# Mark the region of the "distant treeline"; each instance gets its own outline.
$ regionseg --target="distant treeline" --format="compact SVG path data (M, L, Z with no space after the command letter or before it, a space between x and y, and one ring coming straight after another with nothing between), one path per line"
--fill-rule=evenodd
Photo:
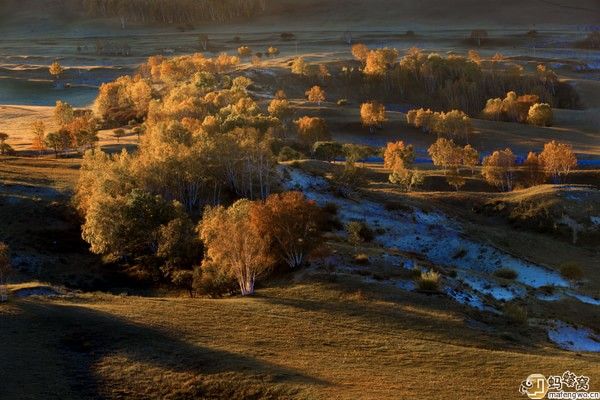
M263 12L266 6L266 0L71 0L77 3L88 15L96 17L118 17L129 21L145 23L163 23L167 24L180 23L191 23L203 21L223 22L236 19L253 17Z

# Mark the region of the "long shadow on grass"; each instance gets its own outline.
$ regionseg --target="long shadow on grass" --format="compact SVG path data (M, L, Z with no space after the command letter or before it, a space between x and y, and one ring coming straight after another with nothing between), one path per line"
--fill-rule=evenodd
M250 378L255 377L272 377L279 384L328 384L323 381L297 372L244 355L221 350L217 350L184 341L171 333L156 328L140 325L128 320L109 314L83 307L36 302L32 300L18 303L23 313L4 319L9 327L13 318L27 319L25 323L21 320L18 325L35 327L40 336L54 335L57 357L65 360L66 376L78 398L103 398L101 383L93 366L107 355L118 355L130 361L153 366L172 372L190 372L195 375L204 375L224 373L238 373ZM22 371L20 378L24 384L37 377L28 375L28 371ZM38 366L33 371L44 371L44 366ZM35 354L31 356L31 364L36 362ZM228 382L229 388L235 386L237 382ZM1 346L10 346L9 342Z
M352 301L340 299L339 301L325 301L302 298L288 298L265 296L260 298L271 304L295 308L298 312L321 313L328 324L339 323L339 330L352 330L366 334L371 333L402 337L401 331L411 331L424 340L428 340L443 343L496 350L500 348L531 351L533 342L528 338L526 348L517 342L505 342L492 332L496 330L491 324L488 331L470 329L453 305L449 305L449 300L440 295L429 295L414 293L392 299L390 296L380 295L373 291L366 291L368 298L382 301L386 303L358 300ZM476 320L482 316L478 312L472 312Z

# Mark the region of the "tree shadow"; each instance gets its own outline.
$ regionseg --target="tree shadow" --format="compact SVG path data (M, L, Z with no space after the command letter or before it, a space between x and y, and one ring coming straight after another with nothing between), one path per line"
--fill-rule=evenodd
M404 331L416 332L418 336L425 340L491 350L505 349L520 352L529 353L545 346L541 335L539 340L520 328L509 328L501 317L476 310L468 309L454 303L443 294L405 292L401 295L390 295L388 290L381 292L369 285L357 285L355 292L346 292L350 298L355 294L359 298L355 300L323 301L316 299L264 296L260 298L270 304L294 308L301 312L321 312L332 324L336 320L347 320L347 323L343 322L340 331L346 328L358 331L380 333L382 328L389 328L390 335ZM503 339L502 335L507 333L506 329L512 332L510 339ZM449 318L444 317L450 313L454 316ZM482 329L473 329L477 325ZM367 299L360 299L363 295ZM358 325L352 321L359 321ZM338 288L343 291L344 287Z
M57 358L64 360L65 369L64 376L77 398L104 398L103 383L95 367L105 356L116 355L122 356L129 362L161 368L165 373L174 372L190 372L196 375L226 374L237 373L247 377L262 376L275 377L278 383L294 385L324 385L328 383L316 378L307 376L297 371L259 360L252 357L192 343L176 337L177 332L168 332L162 329L137 324L129 320L95 310L83 307L30 300L16 303L22 313L8 317L0 315L7 327L11 327L18 317L18 326L31 326L45 342L47 335L56 335L49 343ZM29 357L30 368L17 372L17 378L24 386L33 379L40 379L34 375L45 369L44 365L34 365L37 361L35 354L22 354L21 357ZM1 356L3 346L11 346L11 337L7 336L0 347ZM236 382L227 382L230 387L242 383Z

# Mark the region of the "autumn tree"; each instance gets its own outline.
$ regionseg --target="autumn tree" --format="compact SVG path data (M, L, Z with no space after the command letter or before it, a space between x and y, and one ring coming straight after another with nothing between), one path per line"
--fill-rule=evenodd
M150 83L139 75L132 78L128 76L119 78L113 82L105 83L100 86L98 95L94 103L94 108L95 112L98 117L114 124L124 125L133 120L142 120L148 114L152 97L152 89ZM161 77L164 75L166 80L169 81L169 71L175 74L168 64L162 63L160 67Z
M439 138L429 147L428 152L435 166L439 166L443 168L448 172L450 170L457 170L463 163L464 153L462 148L454 143L454 141L443 138Z
M388 178L391 183L398 185L406 191L410 192L415 188L423 183L424 179L423 175L418 171L414 169L399 168L392 171Z
M467 58L471 61L479 65L481 62L481 57L479 53L477 51L473 50L469 50L468 53Z
M478 151L470 145L466 145L463 149L463 165L471 170L472 175L473 174L476 166L479 164L480 159L480 155Z
M538 103L531 106L528 112L527 121L528 124L540 126L551 126L553 119L553 113L552 109L549 104L543 103Z
M506 94L504 99L498 98L488 99L482 114L484 118L492 120L500 120L512 122L518 122L522 123L527 121L530 109L539 103L539 96L535 95L525 95L519 96L515 91L511 91ZM535 115L534 118L547 115L547 112L543 106L540 115Z
M446 176L446 180L449 185L453 187L458 192L466 183L466 179L461 175L459 170L457 169L452 169Z
M291 268L297 268L303 265L309 253L319 244L320 234L318 226L320 218L320 210L314 201L309 200L300 192L287 192L283 193L270 195L264 202L255 202L250 211L250 223L258 232L259 236L269 239L273 244L276 251L284 262Z
M317 103L320 107L321 102L325 101L326 97L325 91L320 87L318 86L313 86L313 87L306 91L305 94L309 102Z
M527 157L523 164L524 168L524 173L525 177L524 181L527 186L535 186L544 183L546 179L546 175L543 163L539 155L533 152L529 152Z
M415 158L415 153L412 145L407 145L402 141L395 142L388 142L384 151L384 167L391 170L402 168L411 168Z
M267 56L271 56L272 57L276 56L280 54L280 50L278 48L271 46L270 47L266 49L268 50L266 52Z
M225 274L237 280L242 295L253 295L256 280L263 276L272 268L274 260L270 253L270 244L269 239L259 234L257 229L252 226L250 217L253 204L247 200L239 200L228 208L221 206L207 208L199 225L198 230L205 249L205 257L202 264L202 269L212 266L221 270Z
M429 109L421 109L415 110L410 110L407 114L407 123L421 129L424 133L434 133L439 137L448 137L463 140L468 142L473 132L473 127L471 119L462 111L458 110L452 110L448 112L434 112Z
M309 75L309 66L306 62L303 57L297 57L292 63L291 68L291 72L294 74L298 75L305 76Z
M363 71L365 75L373 77L383 77L396 61L399 54L396 49L382 48L384 49L370 50L368 53Z
M512 191L514 184L514 173L516 157L511 150L507 148L508 149L494 151L491 155L484 158L483 162L482 175L486 181L504 191Z
M412 145L407 145L402 141L396 142L388 142L384 152L384 166L392 171L389 176L389 182L399 185L407 191L412 191L412 188L422 183L423 177L419 172L413 169L413 165L415 157L414 149Z
M71 142L71 137L69 131L65 129L61 129L55 132L51 132L47 134L44 141L46 146L54 151L56 157L58 158L59 154L66 152L70 148Z
M120 144L120 139L126 136L126 132L124 129L120 128L113 130L113 136L117 139L117 143Z
M48 70L51 76L57 79L59 79L61 74L63 74L64 70L60 63L57 61L55 61L50 65Z
M353 55L355 59L361 61L364 65L366 61L369 53L369 49L366 45L359 43L358 44L354 44L351 48L352 55Z
M361 121L363 125L369 127L370 132L373 133L374 129L380 126L387 120L386 115L385 106L379 102L374 101L361 104L360 113Z
M287 128L293 115L293 109L292 109L289 101L285 98L274 98L269 102L268 109L269 114L274 117L280 120L284 127Z
M302 142L312 147L316 141L326 141L330 139L330 134L329 129L324 119L316 117L305 116L295 121L299 136Z
M73 119L69 124L65 125L62 129L68 131L70 135L72 147L83 152L87 149L93 149L98 141L97 132L98 128L97 127L98 122L93 116L91 112L86 111Z
M69 104L65 102L58 100L53 111L54 120L59 127L62 127L70 123L74 118L74 111L73 107Z
M246 46L242 46L237 49L237 50L240 57L248 57L252 55L252 50L250 47Z
M555 181L562 182L564 181L572 169L577 166L577 159L572 149L571 145L564 143L560 143L554 140L544 145L544 150L540 153L539 158L541 161L547 174L551 176Z
M42 120L38 120L33 122L31 127L33 139L32 137L32 148L40 154L46 149L45 136L46 133L45 124Z
M156 196L139 189L135 189L123 196L110 196L103 194L92 203L85 216L85 220L82 229L82 236L90 245L91 251L97 254L140 257L150 254L155 254L159 247L160 229L171 221L182 215L181 205L164 200L161 196Z

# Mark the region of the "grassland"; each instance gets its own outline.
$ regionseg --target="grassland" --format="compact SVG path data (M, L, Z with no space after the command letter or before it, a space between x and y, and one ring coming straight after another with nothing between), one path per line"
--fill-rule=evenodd
M127 296L81 295L64 301L22 300L0 307L3 326L11 327L0 332L2 360L11 360L0 367L4 378L3 393L8 398L130 398L134 399L249 398L303 398L346 399L447 398L449 387L456 398L489 399L517 398L517 390L521 380L532 372L557 373L567 369L591 374L592 382L600 378L597 373L598 356L563 352L548 346L535 330L516 330L509 326L494 331L482 328L449 301L422 294L376 290L341 279L338 283L298 282L288 287L264 289L253 299L237 298L220 300L131 297Z
M77 175L77 160L45 158L4 158L0 164L3 194L1 206L3 221L10 221L0 234L15 245L16 254L43 260L38 275L21 268L18 278L27 283L33 276L48 284L26 283L10 285L13 300L0 306L1 334L0 358L11 362L0 364L0 371L5 380L2 394L5 398L126 399L247 399L343 399L448 398L448 387L457 398L488 399L517 398L518 385L529 373L561 373L567 369L591 375L593 382L598 380L598 354L565 352L549 343L544 327L533 321L550 316L597 329L596 307L565 299L555 304L531 300L528 307L532 322L527 326L515 325L503 317L491 315L458 304L444 295L407 291L385 283L399 272L388 264L375 261L363 267L351 267L354 253L366 253L373 261L386 250L368 243L355 249L334 235L327 238L334 253L342 257L340 270L332 272L316 261L312 267L290 275L278 276L264 283L254 298L190 299L173 292L140 297L141 292L125 288L122 295L73 290L79 279L82 287L93 278L98 261L83 250L74 252L66 234L74 222L66 216L61 222L55 210L44 209L52 202L66 202ZM599 293L594 249L569 244L567 240L529 233L469 212L464 205L484 202L480 192L451 193L428 189L409 195L396 192L376 165L366 165L371 168L366 198L442 210L470 224L472 235L485 235L489 241L557 269L561 258L576 257L585 267L587 291L591 295ZM65 295L58 297L19 297L20 290L53 287ZM45 253L52 245L38 242L51 226L58 253ZM337 166L312 162L305 167L323 175ZM66 266L48 261L68 258ZM506 195L485 194L487 200ZM514 199L525 194L515 191Z
M600 101L597 69L579 71L575 67L597 60L597 51L573 52L568 45L585 34L557 23L593 22L592 0L573 6L542 1L474 2L396 2L393 8L384 0L344 2L280 0L253 25L238 23L190 27L129 26L121 31L118 20L71 20L48 7L49 17L34 16L26 7L10 19L0 14L0 75L9 79L48 80L47 64L57 58L67 67L63 81L95 85L135 69L147 56L184 54L199 51L198 34L208 32L211 42L209 53L235 52L240 42L259 52L274 44L282 53L255 66L245 62L237 73L246 73L255 81L252 94L263 107L277 89L284 88L294 106L294 116L315 115L326 118L335 140L381 146L389 141L404 140L416 148L425 182L416 192L404 193L388 182L388 172L379 163L360 163L367 178L354 204L374 204L396 212L396 225L415 226L416 210L430 216L441 214L461 229L455 240L476 243L557 275L565 264L577 264L584 277L567 288L547 288L519 287L524 292L512 302L528 313L528 324L512 321L503 312L507 302L476 292L486 304L482 310L458 302L446 290L455 280L462 252L447 255L446 263L432 263L424 253L405 251L375 242L350 245L341 230L325 234L326 255L312 258L309 266L293 273L280 273L261 283L255 297L190 298L174 289L139 287L118 267L91 253L81 238L80 221L70 205L81 161L79 155L60 158L31 151L31 122L43 120L48 131L55 130L51 107L0 105L0 131L8 133L18 156L0 157L0 240L10 243L16 273L10 278L10 302L0 304L0 399L9 399L433 399L519 399L519 383L531 373L561 374L566 370L591 376L591 390L600 391L600 356L594 353L562 350L548 339L548 321L559 320L600 333L597 302L600 297L599 236L583 235L573 244L569 230L536 226L538 216L560 217L563 213L583 222L599 215L600 149ZM429 51L465 53L474 45L465 41L473 27L490 28L491 40L478 49L485 59L499 51L531 72L538 63L556 63L560 78L574 86L582 101L581 109L556 110L553 128L474 119L473 145L483 153L510 146L521 157L554 139L571 144L580 160L587 161L569 176L569 185L544 185L502 194L482 180L479 169L463 173L467 183L459 193L450 188L443 172L426 163L426 149L436 138L407 125L403 104L388 104L388 122L373 134L360 124L358 99L350 98L350 105L338 106L335 101L348 95L340 88L324 85L328 100L317 107L302 98L310 82L291 75L288 64L296 55L338 70L351 57L344 31L352 31L353 40L373 46L422 47ZM403 268L400 259L440 272L443 284L439 293L415 290L415 271ZM111 152L135 149L139 139L131 133L117 142L112 130L99 131L99 149ZM131 45L131 57L93 54L92 47L98 35ZM302 161L287 164L316 177L327 177L344 166L340 163ZM518 285L496 276L484 277L503 291ZM540 30L533 48L525 33L535 22ZM70 96L69 91L49 86L49 95ZM280 32L293 30L297 39L282 42ZM438 228L429 226L416 236L424 236ZM416 29L416 36L406 36L407 29ZM572 295L587 296L584 303ZM556 29L542 32L544 24Z

